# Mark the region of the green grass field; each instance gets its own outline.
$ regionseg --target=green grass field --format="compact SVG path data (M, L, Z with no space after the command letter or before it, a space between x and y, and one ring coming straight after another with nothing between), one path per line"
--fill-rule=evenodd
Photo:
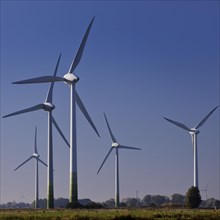
M0 210L0 219L9 220L44 220L42 219L49 220L99 220L110 219L108 220L127 219L141 219L158 220L156 219L165 220L172 220L176 219L180 220L184 219L189 220L220 220L220 210L211 210L197 209L193 210L185 209L102 209L90 210L86 209L72 210L65 209L45 210L32 210L28 209L28 210L23 209L17 210L12 209L10 210Z

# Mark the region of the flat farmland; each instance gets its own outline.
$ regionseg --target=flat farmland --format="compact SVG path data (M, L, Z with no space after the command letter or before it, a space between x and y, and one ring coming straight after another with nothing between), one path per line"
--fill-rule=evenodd
M62 220L60 219L67 220L102 220L107 219L111 220L124 219L137 219L137 220L141 219L158 220L156 219L165 220L172 220L176 219L180 220L184 219L185 220L220 220L220 210L209 209L169 209L165 208L161 209L155 209L143 208L141 209L81 209L77 209L73 210L67 209L55 209L51 210L41 209L36 210L32 209L17 209L3 210L5 209L0 210L0 219L9 220L39 220L37 219L44 220Z

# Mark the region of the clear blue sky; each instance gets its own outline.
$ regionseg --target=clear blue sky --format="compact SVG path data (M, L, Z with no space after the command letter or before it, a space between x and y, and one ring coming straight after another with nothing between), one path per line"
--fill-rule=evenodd
M58 74L60 77L66 73L91 19L96 15L82 59L76 70L80 80L77 85L77 90L102 137L98 138L80 111L77 108L77 127L79 187L79 198L89 198L95 201L103 201L114 197L114 157L112 153L98 176L96 173L112 143L103 116L105 111L116 139L122 144L135 147L141 147L143 151L120 151L120 188L121 198L135 197L137 191L140 198L147 194L171 195L175 193L184 194L193 183L193 154L190 134L164 120L163 116L179 121L190 127L194 126L213 108L219 103L219 1L65 1L1 1L1 116L45 101L49 84L21 85L12 85L10 82L45 75L52 75L59 53L63 53ZM33 153L34 129L38 125L38 149L42 160L47 161L47 112L38 111L1 120L1 203L17 200L32 202L34 198L34 160L13 173L14 168ZM202 190L208 183L208 197L219 198L219 108L201 128L198 138L199 166L199 185ZM69 188L69 151L54 128L54 164L55 198L62 197L68 198ZM69 88L62 83L56 83L54 89L54 103L56 107L53 114L65 134L69 139ZM40 198L46 198L46 168L40 165ZM205 193L201 192L204 199Z

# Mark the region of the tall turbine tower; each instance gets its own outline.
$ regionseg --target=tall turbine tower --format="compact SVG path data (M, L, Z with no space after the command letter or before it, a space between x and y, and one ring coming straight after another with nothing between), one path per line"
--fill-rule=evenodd
M84 115L98 136L100 136L86 109L79 96L75 88L76 84L79 80L79 78L74 72L81 59L86 42L91 28L95 17L93 17L87 29L79 48L67 74L62 77L52 76L44 76L31 79L14 82L14 84L23 84L36 83L57 82L62 81L70 86L70 188L69 203L78 203L78 196L77 175L77 152L76 129L76 102L79 107L81 111Z
M170 122L183 129L188 131L190 134L192 138L192 142L194 154L194 186L198 188L199 187L198 180L198 158L197 141L197 135L201 132L197 129L201 127L210 116L219 106L216 106L213 110L206 115L195 127L190 129L185 125L181 123L174 121L165 117L163 118Z
M34 149L34 153L26 160L22 163L16 168L13 170L15 171L30 160L34 158L36 159L36 163L35 178L35 208L39 208L39 181L38 166L38 162L40 162L47 167L47 164L40 159L40 155L38 154L37 145L37 126L35 129L35 136Z
M120 203L119 186L119 149L128 149L137 150L141 150L140 148L128 147L129 146L120 145L116 140L112 132L107 119L106 115L104 113L105 120L112 140L112 145L109 151L103 161L97 173L98 174L105 162L109 156L113 149L115 149L116 153L115 151L115 207L119 207Z
M52 115L52 111L56 108L55 107L52 103L54 82L52 82L49 88L47 96L45 102L26 109L15 112L4 116L3 118L4 118L20 114L38 110L42 109L43 110L47 112L48 112L48 158L47 183L47 208L54 208L54 194L53 173L53 153L52 132L52 122L56 128L61 136L68 146L69 146L69 144L58 125ZM61 54L58 59L54 73L54 78L56 75L59 64L61 56Z

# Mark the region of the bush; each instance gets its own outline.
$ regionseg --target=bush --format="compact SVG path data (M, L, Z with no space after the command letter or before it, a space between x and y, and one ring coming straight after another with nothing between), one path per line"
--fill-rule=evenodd
M201 202L201 197L199 189L196 187L193 186L189 188L186 194L186 205L191 208L198 208Z

